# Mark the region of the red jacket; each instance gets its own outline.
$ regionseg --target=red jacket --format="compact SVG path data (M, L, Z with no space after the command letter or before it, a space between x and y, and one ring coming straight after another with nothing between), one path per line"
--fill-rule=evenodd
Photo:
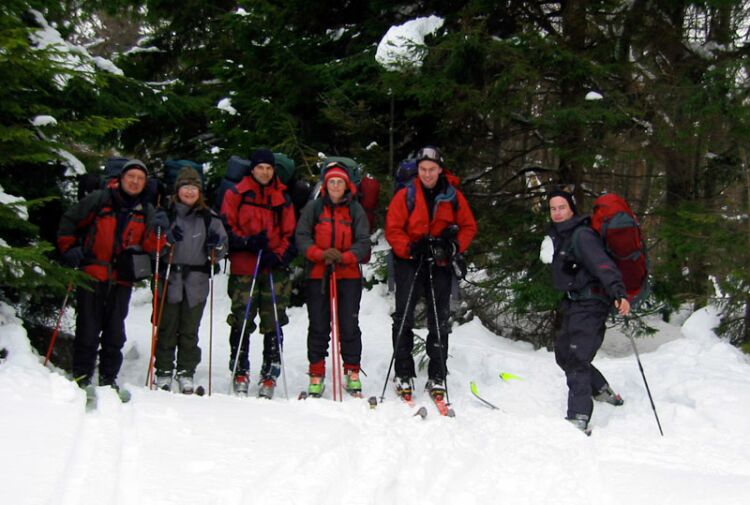
M57 243L58 248L62 253L77 245L82 245L85 255L81 266L82 270L99 281L115 281L124 285L131 284L117 279L117 273L112 261L125 249L139 246L144 252L155 253L157 246L156 232L146 225L153 219L154 207L140 200L131 208L126 208L119 191L116 187L92 192L70 209L62 216L58 232ZM121 229L118 235L118 215ZM166 245L163 237L160 244Z
M262 186L250 174L241 180L237 185L226 192L222 203L221 212L229 238L230 246L229 256L231 264L231 273L237 275L253 275L257 259L257 253L245 250L231 250L232 239L249 237L265 231L268 238L268 250L277 255L285 262L291 261L295 253L292 240L296 222L294 208L290 200L285 193L286 186L275 176L267 186Z
M439 237L445 228L456 223L459 227L457 238L459 252L463 253L469 246L477 231L476 221L465 197L455 186L459 180L451 175L443 175L438 182L442 189L435 199L432 219L430 220L426 201L421 183L417 177L394 195L389 205L386 217L385 236L397 257L410 259L410 244L427 235L434 238ZM413 208L410 213L407 201L413 195Z
M350 191L339 204L333 204L322 190L323 196L308 203L302 213L296 231L296 240L298 249L312 264L308 276L312 279L320 279L327 275L327 269L323 257L323 251L333 247L342 253L342 262L336 266L337 279L356 279L361 277L359 263L370 256L369 222L367 215L361 204L353 196L356 190L350 183Z

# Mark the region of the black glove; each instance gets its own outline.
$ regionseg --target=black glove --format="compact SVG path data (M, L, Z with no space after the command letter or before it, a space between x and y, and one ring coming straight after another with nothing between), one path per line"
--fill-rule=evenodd
M429 254L429 240L427 236L424 236L419 239L410 243L409 246L409 253L412 258L417 258L425 256Z
M78 268L83 260L85 255L82 247L78 246L75 246L62 253L62 260L64 264L72 268Z
M165 210L159 209L155 211L152 224L155 230L161 229L162 233L169 228L170 224L169 218Z
M455 276L460 279L464 279L467 273L467 265L465 260L462 254L456 252L452 259L451 265Z
M268 247L268 238L265 231L258 234L253 235L245 239L245 249L254 252L258 252L264 250Z
M216 248L219 244L221 238L219 234L212 230L208 230L205 242L205 247L210 250Z
M458 234L459 228L457 224L451 224L444 229L441 234L441 238L447 241L455 241Z
M171 228L172 229L167 229L166 236L168 243L173 244L182 241L184 237L183 231L180 226L176 225Z
M264 252L261 257L260 264L260 268L271 269L276 267L281 264L281 259L278 255L274 253L269 251L270 252Z

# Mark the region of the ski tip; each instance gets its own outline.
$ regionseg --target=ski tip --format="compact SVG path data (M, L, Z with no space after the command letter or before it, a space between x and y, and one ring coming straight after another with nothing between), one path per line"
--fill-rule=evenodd
M424 420L427 416L427 411L426 407L422 406L421 406L414 415L415 417L418 416L422 419Z
M455 412L452 408L447 410L446 415L448 417L455 418Z
M522 380L522 378L514 374L506 372L500 372L499 375L500 379L504 381L517 380Z
M194 394L201 397L205 395L205 388L201 385L200 385L196 387L194 391Z
M128 403L131 399L132 397L131 392L125 389L120 389L117 393L118 396L122 403Z
M298 396L298 400L304 400L308 398L308 394L307 391L301 391Z
M378 403L377 398L374 396L370 396L367 401L371 409L377 408L376 407Z
M478 391L476 383L473 381L471 381L470 384L470 389L473 394L478 395Z

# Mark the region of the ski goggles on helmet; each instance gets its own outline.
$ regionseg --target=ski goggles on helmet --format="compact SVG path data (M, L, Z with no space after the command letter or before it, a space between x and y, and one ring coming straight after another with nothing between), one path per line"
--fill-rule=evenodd
M434 147L429 146L421 149L417 151L416 158L417 163L424 160L429 160L438 163L441 167L445 164L441 153L438 149Z

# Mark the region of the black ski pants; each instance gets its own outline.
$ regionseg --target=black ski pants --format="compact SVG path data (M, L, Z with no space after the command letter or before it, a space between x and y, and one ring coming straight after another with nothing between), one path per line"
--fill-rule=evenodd
M90 381L96 365L97 351L99 355L99 380L103 383L110 383L117 377L123 361L122 351L126 338L124 322L127 316L132 287L104 281L92 284L92 291L81 287L76 292L77 307L76 328L74 346L73 375L84 383Z
M392 337L395 355L395 374L401 378L417 377L413 355L414 337L413 331L415 306L422 296L425 300L428 328L428 336L426 342L426 352L429 359L428 368L428 378L432 380L444 380L447 372L448 339L450 331L450 305L452 272L446 267L438 267L426 260L407 260L395 257L394 262L396 289L396 304L395 311L392 315ZM398 331L404 318L403 329L399 337ZM413 284L413 290L410 301L408 296ZM435 322L435 308L437 312L437 326ZM432 276L432 285L430 285L430 272Z
M340 279L336 281L339 330L341 346L341 355L343 364L358 368L361 362L362 345L361 332L359 325L359 313L362 290L362 278L357 279ZM308 279L306 290L306 299L309 321L307 341L309 363L313 364L324 360L328 355L328 350L331 331L331 304L329 286L330 279Z
M591 364L603 341L606 325L606 319L610 311L610 305L599 299L572 300L567 299L562 302L563 322L555 342L555 357L557 363L565 373L568 389L568 404L567 417L571 419L580 414L590 417L593 409L592 396L608 383L599 370Z

